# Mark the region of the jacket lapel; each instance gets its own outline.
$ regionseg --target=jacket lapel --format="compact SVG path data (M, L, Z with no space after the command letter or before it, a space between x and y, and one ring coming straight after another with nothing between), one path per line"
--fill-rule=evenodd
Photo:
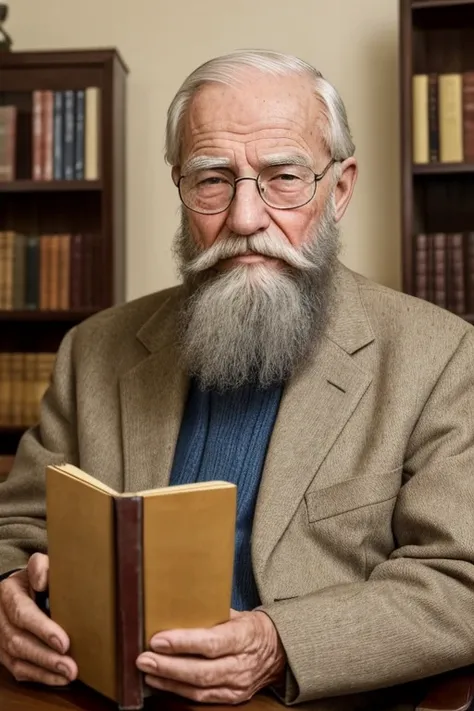
M339 291L337 301L340 305L335 312L330 329L301 372L290 381L285 388L266 459L255 512L252 540L252 560L257 583L261 582L267 560L287 527L307 489L325 458L371 382L371 373L356 363L352 355L375 339L362 306L354 278L350 272L342 267L338 287Z
M137 491L164 486L168 484L188 386L188 378L180 363L176 340L176 307L177 299L172 297L149 320L136 335L149 353L120 379L120 392L124 462L124 486L126 491Z

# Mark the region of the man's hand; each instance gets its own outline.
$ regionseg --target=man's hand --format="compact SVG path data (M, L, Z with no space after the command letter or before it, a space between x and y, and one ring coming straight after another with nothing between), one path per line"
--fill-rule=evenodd
M13 574L0 583L0 662L12 673L16 680L37 682L53 686L64 686L77 677L77 667L74 661L65 655L69 647L69 640L64 630L51 620L38 607L34 601L34 593L43 591L47 588L49 561L47 556L35 553L30 559L26 569Z
M231 620L209 629L189 629L165 631L154 636L150 642L151 650L140 655L137 661L138 668L146 674L145 680L147 684L157 689L169 691L199 702L210 703L238 704L249 699L260 689L278 680L285 668L286 658L282 645L271 619L261 611L239 613L232 610Z

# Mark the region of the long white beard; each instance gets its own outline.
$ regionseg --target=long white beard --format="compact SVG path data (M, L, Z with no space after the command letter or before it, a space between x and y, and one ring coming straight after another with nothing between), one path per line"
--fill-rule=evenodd
M333 200L330 196L315 233L301 249L297 250L277 237L259 234L248 238L233 236L216 243L207 250L199 250L192 237L184 210L174 242L174 253L188 294L180 315L180 336L183 359L190 374L197 378L202 388L212 388L220 391L237 388L249 382L264 388L276 383L282 383L296 372L310 349L318 343L329 319L333 281L339 247L339 229L334 218ZM263 263L241 265L217 272L214 268L218 261L245 253L249 250L282 259L285 267L279 269Z

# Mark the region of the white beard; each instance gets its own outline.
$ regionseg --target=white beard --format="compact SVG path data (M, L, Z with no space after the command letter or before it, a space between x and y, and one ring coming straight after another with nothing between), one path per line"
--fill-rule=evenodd
M174 241L174 252L188 294L180 315L180 340L184 361L190 375L196 377L203 389L235 389L247 383L263 388L285 381L298 370L309 350L317 344L328 322L339 246L339 229L334 218L333 199L331 195L313 237L298 251L280 238L260 234L247 238L232 235L203 251L198 249L191 235L186 215L183 209L181 224ZM284 260L284 267L279 269L264 263L241 265L218 272L214 267L219 260L242 254L249 250Z

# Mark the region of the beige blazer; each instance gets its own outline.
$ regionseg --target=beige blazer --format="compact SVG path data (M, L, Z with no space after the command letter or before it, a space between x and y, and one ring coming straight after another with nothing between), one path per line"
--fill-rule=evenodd
M303 370L286 385L267 455L256 508L252 540L253 566L262 604L275 623L289 658L285 703L306 702L311 709L410 708L422 692L412 681L474 662L474 328L448 312L370 282L341 266L337 281L337 303L328 332L309 357ZM116 489L135 490L167 485L188 384L175 339L175 316L181 293L178 287L100 313L66 335L58 355L52 384L43 399L40 425L24 435L11 476L0 488L0 571L23 565L32 551L45 549L44 465L68 459Z

